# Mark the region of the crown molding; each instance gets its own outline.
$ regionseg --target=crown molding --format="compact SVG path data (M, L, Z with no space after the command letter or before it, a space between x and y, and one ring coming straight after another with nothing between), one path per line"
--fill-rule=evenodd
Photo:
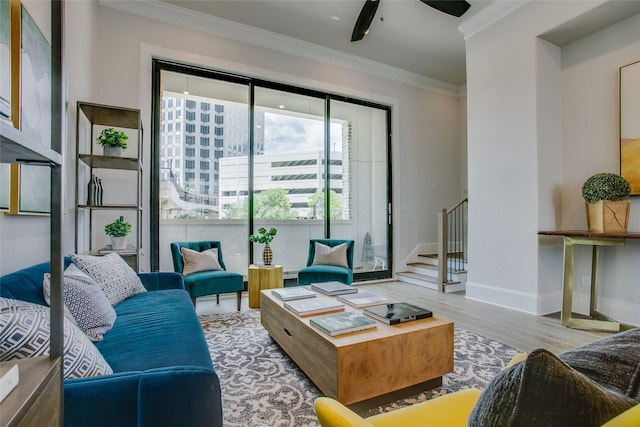
M532 0L519 0L517 1L494 1L474 15L470 17L460 24L458 28L464 35L465 40L470 38L512 13L519 9L531 1Z
M361 73L422 88L447 95L460 96L460 87L395 67L297 39L232 21L204 14L156 0L139 0L133 1L111 0L99 0L100 5L125 12L211 34L217 36L242 42L313 60L327 63L346 68Z

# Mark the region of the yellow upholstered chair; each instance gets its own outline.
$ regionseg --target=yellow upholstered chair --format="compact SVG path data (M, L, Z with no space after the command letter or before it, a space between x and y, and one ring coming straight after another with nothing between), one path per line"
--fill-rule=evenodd
M467 427L469 417L480 396L481 391L477 389L465 389L403 408L369 417L365 419L337 401L327 397L316 398L315 409L317 417L322 427L463 427ZM640 427L640 403L607 422L601 427ZM508 367L526 358L527 354L518 354L509 362Z

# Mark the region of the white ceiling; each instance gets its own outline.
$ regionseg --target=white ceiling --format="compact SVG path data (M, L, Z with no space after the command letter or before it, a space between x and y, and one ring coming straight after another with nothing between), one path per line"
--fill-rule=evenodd
M466 83L465 64L465 44L463 35L458 28L460 24L492 2L488 0L470 0L471 7L462 18L453 17L425 5L418 0L381 0L369 33L362 41L350 42L352 30L365 0L165 0L173 5L291 37L409 71L430 78L458 86Z

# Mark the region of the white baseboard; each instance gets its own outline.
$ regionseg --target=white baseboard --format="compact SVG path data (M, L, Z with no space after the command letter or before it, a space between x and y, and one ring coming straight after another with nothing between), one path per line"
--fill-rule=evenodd
M597 311L601 313L605 314L620 322L632 325L640 326L640 305L633 303L602 297L598 299ZM523 304L517 305L519 296L524 294L501 289L497 291L493 288L491 292L487 291L489 287L482 285L478 286L467 282L467 296L469 299L470 289L478 295L472 294L471 299L490 303L521 311L527 311L522 309ZM540 315L544 315L561 311L562 303L562 292L558 291L542 295L538 297L538 309L536 314ZM572 312L579 314L588 315L589 311L589 294L581 292L574 292L572 302ZM496 301L502 301L499 304L487 298L496 298ZM506 298L512 298L512 303Z
M477 283L466 282L466 298L499 306L531 314L537 314L537 295L508 289L495 287Z

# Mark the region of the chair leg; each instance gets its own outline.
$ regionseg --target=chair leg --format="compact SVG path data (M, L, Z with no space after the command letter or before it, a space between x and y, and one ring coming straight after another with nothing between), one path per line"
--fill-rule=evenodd
M220 294L216 294L216 303L219 304L220 298Z
M241 309L241 305L242 291L238 291L237 294L237 311L240 311Z

